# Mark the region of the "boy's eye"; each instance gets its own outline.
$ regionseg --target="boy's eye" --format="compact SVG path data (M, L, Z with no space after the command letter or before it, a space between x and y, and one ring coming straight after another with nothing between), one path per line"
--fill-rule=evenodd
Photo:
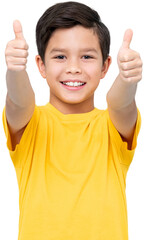
M88 55L84 55L83 58L86 59L92 59L93 57Z
M62 60L66 58L67 57L63 55L59 55L53 58L57 59ZM88 59L93 59L93 57L88 55L85 55L81 58Z
M54 58L59 59L64 59L66 57L62 55L58 55L60 56L57 56Z

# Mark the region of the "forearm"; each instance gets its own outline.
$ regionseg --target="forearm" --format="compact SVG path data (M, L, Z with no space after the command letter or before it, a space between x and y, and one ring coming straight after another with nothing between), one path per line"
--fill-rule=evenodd
M112 109L117 111L118 110L128 109L129 106L130 108L131 110L133 104L135 108L135 96L137 88L137 83L132 82L134 83L123 81L122 80L120 74L119 74L107 94L107 99L108 107L109 105Z
M24 70L19 72L8 70L7 71L6 75L7 91L8 91L7 98L9 97L12 103L13 102L17 107L21 108L25 108L31 105L35 102L35 97L34 92L30 83L28 75L26 71Z
M133 33L129 28L124 35L123 42L118 54L118 58L119 74L107 94L107 98L108 108L109 115L112 122L124 141L128 142L128 149L131 150L133 139L137 118L137 108L135 100L135 96L137 88L137 83L141 80L142 76L142 62L139 54L130 48L130 44L132 39Z
M33 114L35 106L35 96L26 71L26 66L28 54L28 46L24 38L21 23L17 20L13 22L13 27L15 35L15 39L9 42L6 47L5 54L7 67L6 80L7 87L6 108L6 116L12 138L17 135L20 136L19 134L23 131L27 124L30 120Z

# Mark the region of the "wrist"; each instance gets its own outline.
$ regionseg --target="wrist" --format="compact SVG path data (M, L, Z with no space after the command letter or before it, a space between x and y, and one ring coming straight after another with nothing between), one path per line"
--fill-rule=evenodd
M128 88L132 87L133 88L137 86L137 82L133 81L132 78L129 77L129 78L124 77L123 74L122 75L120 71L117 77L117 81L119 81L119 84L123 85L124 87L128 87Z
M135 101L135 96L137 87L137 83L133 83L122 80L121 75L119 74L107 94L107 102L109 106L113 109L118 110L125 108L130 105L131 105L131 103Z

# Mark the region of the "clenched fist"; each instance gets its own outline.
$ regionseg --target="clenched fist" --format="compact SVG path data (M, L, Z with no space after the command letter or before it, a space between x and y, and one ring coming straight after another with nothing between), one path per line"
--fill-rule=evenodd
M9 70L14 71L18 71L16 72L22 71L26 69L26 66L28 54L28 46L25 40L23 35L21 23L17 20L15 22L14 20L13 27L15 35L15 39L9 42L8 43L6 47L5 54L6 61L7 67Z
M122 80L131 83L136 83L140 81L142 77L142 61L139 54L135 51L131 49L130 50L130 45L132 38L133 34L132 30L129 29L125 32L122 45L119 51L117 59L119 68L119 73Z

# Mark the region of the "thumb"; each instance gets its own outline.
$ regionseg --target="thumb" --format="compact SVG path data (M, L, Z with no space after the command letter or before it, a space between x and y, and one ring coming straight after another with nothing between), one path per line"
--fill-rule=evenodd
M131 29L127 29L125 32L123 39L122 48L129 48L130 46L130 44L132 40L133 35L133 31Z
M15 38L18 39L19 39L23 40L24 38L22 29L22 25L21 25L20 21L16 20L13 22L13 29L15 34Z

